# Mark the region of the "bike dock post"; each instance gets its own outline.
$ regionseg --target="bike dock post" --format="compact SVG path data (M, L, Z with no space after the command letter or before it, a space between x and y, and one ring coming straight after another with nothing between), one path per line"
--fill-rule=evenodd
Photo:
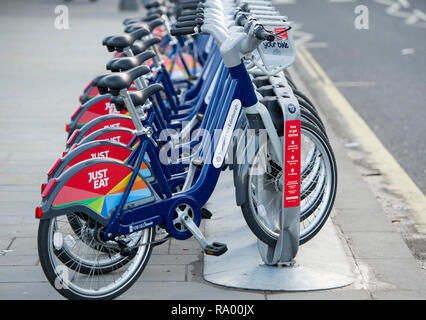
M279 217L280 233L275 246L271 246L259 240L257 241L259 252L265 264L272 266L293 266L295 262L294 259L298 251L299 245L300 213L300 178L301 166L300 162L301 156L301 134L300 111L297 99L292 94L291 97L281 99L280 103L284 117L284 139L282 173L279 180L279 187L282 192L282 210Z

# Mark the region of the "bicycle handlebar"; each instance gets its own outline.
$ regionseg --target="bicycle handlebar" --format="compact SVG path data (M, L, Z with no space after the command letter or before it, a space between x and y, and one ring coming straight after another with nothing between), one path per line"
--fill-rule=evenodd
M190 10L199 8L200 4L200 2L196 1L192 2L190 2L185 4L180 7L183 9L190 9Z
M193 34L197 31L195 31L195 26L191 26L189 27L175 28L171 29L171 35L173 36L184 35L188 35Z
M235 17L235 21L237 25L242 26L243 26L247 23L248 19L247 17L244 13L238 12L237 12Z
M193 27L197 26L198 25L202 25L203 23L203 19L197 18L196 18L191 21L177 22L176 24L176 28Z
M271 42L275 40L275 35L268 31L264 29L263 25L260 25L260 24L256 26L253 32L257 39L261 40L265 40Z
M259 40L274 41L275 39L275 35L265 29L262 24L257 24L254 28L253 33L255 37ZM235 20L237 25L245 27L250 27L250 24L256 21L256 19L252 18L248 18L247 15L241 12L237 12L236 15Z
M197 17L197 15L184 15L186 16L182 16L177 19L177 22L181 22L192 21L196 19Z
M124 25L129 25L129 24L145 22L150 22L161 17L162 16L158 14L155 14L151 15L146 16L148 17L138 18L128 18L122 21Z

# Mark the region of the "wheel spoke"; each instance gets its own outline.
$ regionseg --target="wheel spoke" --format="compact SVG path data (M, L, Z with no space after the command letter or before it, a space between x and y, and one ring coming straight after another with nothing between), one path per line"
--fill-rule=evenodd
M114 293L120 288L127 286L128 282L140 268L143 263L151 252L149 244L139 247L131 258L121 256L118 252L114 253L115 241L104 242L100 240L101 227L89 220L76 219L75 215L69 214L67 218L63 220L59 217L51 220L48 229L50 243L47 247L49 251L49 268L56 271L59 281L68 285L67 291L79 297L90 297L103 296ZM152 229L146 229L132 234L119 237L129 246L145 243L150 243L154 234ZM60 237L64 239L62 246L58 245ZM55 232L56 236L55 244L54 239ZM72 237L73 233L76 238Z

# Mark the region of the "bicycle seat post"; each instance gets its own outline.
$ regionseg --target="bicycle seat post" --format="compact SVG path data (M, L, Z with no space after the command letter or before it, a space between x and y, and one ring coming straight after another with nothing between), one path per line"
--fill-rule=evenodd
M155 54L155 55L152 60L153 60L154 67L157 69L161 68L161 58L158 50L155 44L154 46L153 44L152 49ZM153 69L156 71L158 70ZM151 37L152 39L152 34Z
M143 125L137 112L136 107L135 107L127 89L128 88L123 88L125 89L120 90L120 95L123 99L127 109L129 113L133 120L135 127L136 131L136 135L141 135L145 133L146 129Z

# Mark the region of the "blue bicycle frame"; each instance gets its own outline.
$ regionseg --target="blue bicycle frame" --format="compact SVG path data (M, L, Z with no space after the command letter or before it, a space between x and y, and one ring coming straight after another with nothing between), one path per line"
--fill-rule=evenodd
M170 210L181 203L189 204L193 207L196 213L193 218L194 222L198 227L201 221L200 209L207 202L214 190L222 168L214 165L211 161L205 162L195 183L189 190L176 194L172 194L170 186L167 182L167 177L164 172L153 144L146 135L140 135L140 155L147 154L150 160L150 164L158 184L157 189L161 200L135 208L125 208L126 202L137 176L144 157L139 156L132 175L120 202L112 216L104 234L107 240L121 234L127 234L163 223L171 236L181 240L189 238L192 234L188 231L179 232L174 229L172 221L173 217ZM227 70L227 75L222 87L223 92L227 92L225 96L221 95L219 99L217 90L213 102L223 103L216 107L218 116L212 125L208 129L212 135L215 129L223 129L232 102L237 99L241 101L242 108L256 105L257 99L253 85L242 61L240 65ZM214 143L208 142L204 139L199 154L211 155L215 153ZM219 108L222 104L223 108Z

